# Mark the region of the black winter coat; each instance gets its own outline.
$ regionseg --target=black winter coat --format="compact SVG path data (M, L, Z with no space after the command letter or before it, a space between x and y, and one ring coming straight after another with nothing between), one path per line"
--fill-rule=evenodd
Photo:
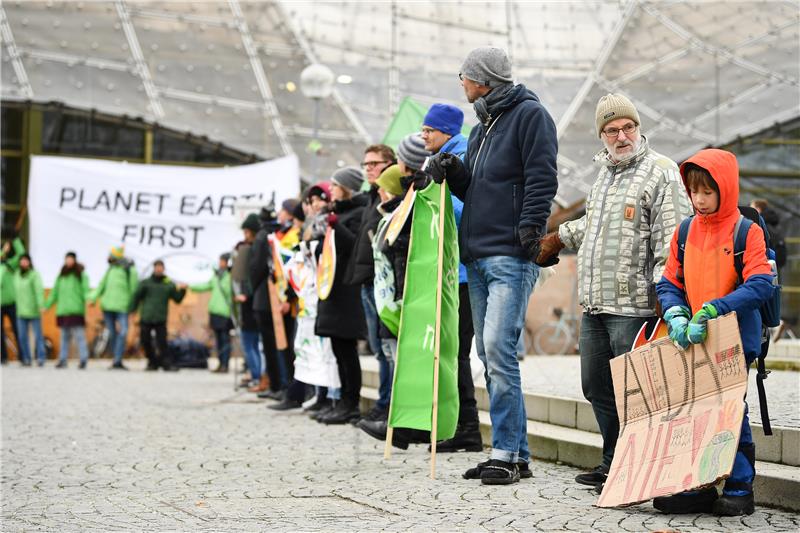
M360 194L353 200L362 200L365 205L362 215L358 232L345 276L345 282L353 285L362 284L372 284L374 277L374 262L371 241L381 217L377 209L381 202L377 189L374 185L368 192Z
M461 179L447 179L453 194L464 202L459 234L461 262L467 264L477 259L495 255L520 257L530 259L520 242L519 228L532 228L541 233L545 226L557 188L557 144L556 127L550 115L533 92L521 84L512 88L505 97L489 106L489 113L493 118L491 124L478 124L471 132L464 160L465 172Z
M262 222L261 228L257 233L248 255L249 282L253 292L252 297L252 307L255 312L271 312L271 307L267 285L267 281L272 269L272 254L268 236L279 228L273 221Z
M358 231L364 207L353 200L334 202L333 210L338 216L338 220L334 226L336 254L336 271L331 292L327 299L319 301L315 326L315 334L324 337L334 337L350 339L366 338L366 323L360 296L360 285L347 284L344 280L346 268L349 262Z
M406 272L410 240L411 224L412 218L410 215L392 246L389 246L384 239L381 247L381 251L386 257L391 264L394 276L395 294L395 300L402 299L404 292L405 272ZM404 196L398 196L388 201L382 205L384 212L393 212L402 202ZM379 321L379 338L384 339L392 339L397 337L384 325L383 321Z

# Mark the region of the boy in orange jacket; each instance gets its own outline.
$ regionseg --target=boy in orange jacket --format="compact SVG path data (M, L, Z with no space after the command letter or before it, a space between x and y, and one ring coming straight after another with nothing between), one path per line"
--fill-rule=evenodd
M772 273L767 259L764 234L758 224L752 224L747 234L742 273L743 283L738 284L738 275L734 263L734 231L740 216L738 205L738 164L733 153L716 149L707 149L696 153L681 166L680 171L696 213L691 223L686 241L682 266L678 257L678 230L673 235L670 254L663 276L656 289L668 325L669 335L675 344L684 349L691 343L701 343L707 338L706 324L708 320L736 311L743 347L748 367L761 353L761 319L759 308L772 295ZM654 499L654 508L666 513L684 513L711 512L724 517L754 513L753 481L755 474L755 449L749 424L747 404L745 404L740 440L731 475L726 481L722 495L713 487Z

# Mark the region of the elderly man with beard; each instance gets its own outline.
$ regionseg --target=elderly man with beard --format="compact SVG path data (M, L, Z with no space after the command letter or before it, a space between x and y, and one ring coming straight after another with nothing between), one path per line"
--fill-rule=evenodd
M594 471L576 476L576 482L599 487L604 483L612 460L619 430L619 425L610 368L610 359L629 351L642 324L656 322L656 301L655 284L660 280L669 254L671 237L679 222L693 213L676 165L673 161L651 149L645 136L641 134L639 114L631 101L623 95L609 94L600 99L596 111L596 130L605 147L593 160L601 165L601 170L586 201L586 213L582 218L562 224L557 232L549 233L543 238L537 264L553 264L561 248L577 250L579 299L584 309L579 342L583 394L591 404L603 438L603 461Z

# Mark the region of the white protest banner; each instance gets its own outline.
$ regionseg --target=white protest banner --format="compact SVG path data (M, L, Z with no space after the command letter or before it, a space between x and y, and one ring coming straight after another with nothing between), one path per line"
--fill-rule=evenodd
M179 282L194 283L208 279L219 255L229 251L242 238L235 206L243 204L267 205L274 195L276 203L299 196L300 186L298 161L295 155L256 164L219 168L135 164L67 157L32 156L28 194L31 254L46 286L51 286L60 270L65 252L74 251L86 268L93 286L99 282L107 267L107 257L112 246L124 245L126 256L134 260L141 277L149 274L153 260L164 259L168 275Z
M668 338L661 338L611 361L612 376L621 429L609 474L598 503L598 507L612 507L645 501L655 497L669 495L710 485L730 475L736 453L744 410L744 398L747 387L747 371L735 312L708 322L708 338L703 344L690 346L686 351L677 349Z

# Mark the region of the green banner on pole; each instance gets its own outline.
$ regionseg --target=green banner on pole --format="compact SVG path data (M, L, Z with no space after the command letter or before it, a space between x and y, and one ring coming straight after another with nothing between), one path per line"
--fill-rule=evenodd
M446 189L444 206L440 205L440 188L448 186L431 183L427 188L417 193L414 205L405 287L399 334L389 426L426 430L432 430L436 327L439 323L440 341L438 393L437 440L449 439L454 435L458 418L459 404L457 381L458 327L458 256L457 231L450 193ZM436 284L438 269L439 240L443 238L441 304L441 316L437 317L437 295ZM445 209L443 230L439 226L439 209Z

